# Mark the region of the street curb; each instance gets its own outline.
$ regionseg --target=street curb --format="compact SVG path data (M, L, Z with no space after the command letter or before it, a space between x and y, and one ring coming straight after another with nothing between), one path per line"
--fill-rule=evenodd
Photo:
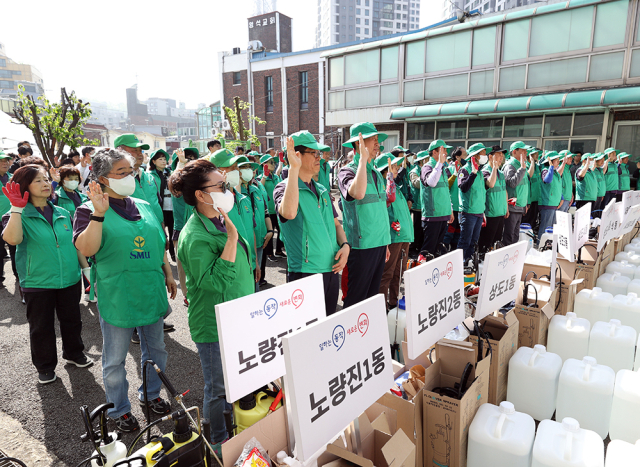
M29 467L47 466L56 467L65 467L64 463L58 459L55 455L48 453L45 445L37 439L32 437L22 426L19 422L0 410L0 448L7 456L19 459L25 463Z

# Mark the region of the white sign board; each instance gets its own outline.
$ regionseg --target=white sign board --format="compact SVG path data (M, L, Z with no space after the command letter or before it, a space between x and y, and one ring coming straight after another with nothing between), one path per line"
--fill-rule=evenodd
M486 254L483 269L483 277L480 284L475 316L475 320L480 320L517 298L520 280L527 250L527 241L522 241Z
M624 235L632 230L637 222L640 218L640 203L630 207L625 216L619 233L620 236Z
M597 251L601 251L607 241L608 241L619 236L619 232L622 224L622 211L623 207L621 202L616 202L615 199L610 201L609 205L604 208L602 215L598 238Z
M215 306L227 401L233 402L285 374L285 367L281 339L285 336L326 316L323 281L321 273L221 304Z
M283 338L284 355L286 367L285 388L296 444L297 459L303 462L311 457L391 388L393 384L393 373L391 361L389 337L384 296L379 294Z
M453 252L406 271L404 277L406 292L406 318L408 353L409 359L415 359L465 319L463 255L462 250L454 250Z
M630 208L635 205L640 204L640 191L635 190L633 191L627 191L623 193L622 197L623 213L623 217L627 214Z
M591 223L591 215L592 203L590 202L575 212L574 223L574 233L575 237L573 253L574 254L588 241L589 231Z
M556 219L553 232L558 235L558 252L562 257L567 259L572 262L575 261L575 237L573 233L572 222L572 215L569 213L560 211L556 211Z

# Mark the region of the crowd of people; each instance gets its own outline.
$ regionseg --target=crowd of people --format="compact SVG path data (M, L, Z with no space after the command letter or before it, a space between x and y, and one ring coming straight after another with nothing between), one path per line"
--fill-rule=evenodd
M422 262L460 248L466 264L474 254L517 242L523 221L541 234L554 224L555 212L591 203L595 215L630 188L629 155L610 148L598 154L544 151L517 140L507 148L479 144L453 148L440 139L415 154L399 145L386 152L382 144L388 136L368 122L352 125L341 167L331 165L331 147L318 143L312 134L303 130L289 136L281 154L272 147L265 153L224 148L218 140L209 141L206 156L193 146L170 153L160 149L145 155L149 148L132 134L120 135L112 148L72 150L52 167L34 154L28 143L20 143L17 155L0 153L0 173L3 232L29 323L32 360L42 385L55 381L57 357L54 317L59 321L65 361L82 368L94 364L84 353L79 302L83 292L97 304L102 335L102 373L107 401L115 404L108 414L121 432L140 429L129 402L125 361L131 341L141 345L141 364L150 358L164 372L168 358L163 335L174 327L165 321L172 311L167 297L175 298L179 290L168 259L175 262L192 338L197 348L205 383L203 409L211 424L211 441L218 446L227 438L222 412L227 406L214 305L257 292L266 285L266 261L287 258L287 282L322 273L327 316L336 312L340 293L344 308L383 292L389 310L398 304L401 276L410 258ZM149 407L155 413L168 414L171 405L160 396L161 382L155 371L147 367ZM129 292L132 284L140 284L135 295ZM144 406L141 386L138 402Z

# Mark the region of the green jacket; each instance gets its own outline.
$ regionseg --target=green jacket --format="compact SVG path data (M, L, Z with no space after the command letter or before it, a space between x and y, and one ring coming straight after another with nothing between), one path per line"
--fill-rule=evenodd
M57 196L56 201L56 205L61 207L67 210L70 214L73 220L76 208L76 207L73 201L71 200L62 186L58 186L56 190L56 194ZM75 192L80 196L81 204L85 203L89 199L86 195L76 189Z
M413 225L410 211L408 207L407 201L402 192L397 190L395 201L387 208L390 224L398 221L400 225L400 230L396 231L392 228L390 228L391 243L412 243L414 240L414 236Z
M605 176L601 167L596 167L594 170L597 182L597 197L604 197L604 196L606 192L606 185Z
M615 163L609 163L607 171L605 175L606 192L617 192L619 189L619 181L618 168Z
M173 213L174 219L174 223L173 227L174 231L180 232L194 211L194 207L186 204L182 196L176 198L172 193Z
M262 182L263 178L265 181L264 186L267 193L268 211L271 216L276 213L275 208L275 204L273 198L273 192L276 185L282 181L281 177L275 174L276 173L271 173L268 178L261 174L259 182Z
M507 201L505 175L499 170L497 169L496 180L493 188L486 188L486 206L485 213L486 217L505 217L508 208ZM491 174L492 169L488 163L483 169L483 172Z
M234 187L233 191L235 199L234 208L228 212L228 216L235 226L238 232L250 247L249 249L251 264L252 262L254 270L256 266L256 248L254 228L254 220L253 211L249 197L237 192Z
M318 183L325 187L329 192L331 189L330 177L331 167L329 163L322 158L320 161L320 170L318 176Z
M563 181L557 170L554 168L552 181L549 183L542 182L541 189L541 193L539 203L540 206L553 206L557 208L562 198L563 186Z
M254 230L256 242L256 247L259 248L264 244L264 240L267 234L267 228L265 218L266 206L267 202L262 190L256 185L252 184L248 185L249 189L247 192L247 187L243 183L241 189L242 194L248 197L251 203L254 216L255 224Z
M157 218L162 225L164 219L161 205L158 197L159 189L152 175L148 172L144 171L140 171L139 177L140 179L134 177L136 187L132 197L144 200L148 202Z
M542 183L540 166L536 162L534 172L530 180L530 198L529 202L531 203L536 202L540 200L541 186Z
M596 175L592 170L587 170L585 176L582 181L577 178L580 170L576 172L576 200L581 201L595 201L597 197L597 188L598 190Z
M4 186L0 181L0 217L7 213L10 210L11 206L9 199L6 197L2 191L2 187L4 187ZM8 177L8 181L11 181L13 174L9 173L7 173Z
M619 191L626 191L630 190L630 174L629 169L627 164L621 163L616 164L621 168L621 173L619 176Z
M486 191L485 182L483 177L481 171L478 171L475 178L474 182L466 193L459 189L460 207L460 211L469 214L483 214L486 207ZM472 168L471 157L464 167L466 170L469 177L472 173Z
M563 172L562 177L562 196L565 201L571 201L573 194L573 183L571 175L570 165L566 165Z
M149 167L147 171L147 173L153 180L155 184L157 192L160 197L164 196L162 195L164 194L160 193L161 183L160 177L157 172L157 170L152 169Z
M459 189L456 178L449 189L452 206L452 210L455 212L460 212L460 202ZM455 165L451 164L446 167L445 172L447 176L447 180L453 176L458 174L456 170Z
M450 216L452 212L450 194L448 183L448 178L444 167L442 167L441 175L435 187L428 186L421 181L421 194L422 218ZM437 163L435 159L430 158L427 164L435 169Z
M15 263L22 288L62 289L77 284L80 280L80 268L76 249L72 240L72 225L70 215L68 211L49 202L48 203L53 209L53 227L39 211L29 202L22 212L23 241L16 246Z
M254 293L255 285L250 260L242 247L238 244L235 261L230 262L220 258L227 242L227 234L218 230L209 219L195 211L184 227L178 243L177 255L183 266L186 276L187 297L189 301L188 319L192 340L197 343L208 343L219 342L215 310L216 305ZM249 252L253 248L240 237Z

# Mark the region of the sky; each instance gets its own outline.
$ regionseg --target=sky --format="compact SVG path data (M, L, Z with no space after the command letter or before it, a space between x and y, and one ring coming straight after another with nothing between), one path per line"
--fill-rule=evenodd
M234 47L246 48L248 41L247 17L253 14L253 0L179 0L112 0L105 2L70 0L33 0L29 2L14 0L2 0L2 17L16 19L3 21L0 30L0 42L4 43L8 57L17 62L35 66L43 76L45 91L49 99L57 99L61 87L75 91L78 96L87 100L107 102L113 106L126 103L125 89L137 83L139 100L155 97L171 98L186 103L186 108L196 108L199 103L210 104L219 98L218 51L230 51ZM317 17L317 0L277 0L277 10L293 18L293 50L297 51L314 48ZM420 28L440 21L442 0L421 0Z

